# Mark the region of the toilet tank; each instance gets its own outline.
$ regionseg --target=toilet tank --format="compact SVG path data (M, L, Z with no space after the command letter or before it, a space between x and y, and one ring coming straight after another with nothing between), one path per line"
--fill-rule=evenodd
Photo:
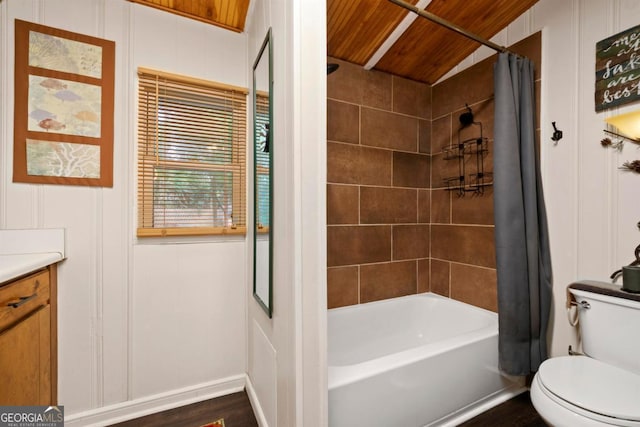
M619 286L603 282L583 281L569 285L569 291L578 303L578 311L579 321L578 325L583 352L593 358L640 374L640 295L620 290Z

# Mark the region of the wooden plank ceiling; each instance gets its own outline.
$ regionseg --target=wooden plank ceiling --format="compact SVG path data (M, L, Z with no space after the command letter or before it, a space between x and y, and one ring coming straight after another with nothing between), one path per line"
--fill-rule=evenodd
M407 15L412 13L386 0L327 0L327 45L328 55L364 66L378 50ZM418 16L409 27L377 62L373 68L412 79L432 84L463 60L478 47L478 43ZM488 40L534 5L539 0L431 0L425 10L430 12ZM128 0L205 22L238 32L243 32L250 0ZM417 4L419 0L406 0L413 5Z
M381 58L373 68L430 84L435 82L480 46L478 43L419 16L405 32ZM387 0L327 0L327 55L364 66L409 12ZM427 5L426 10L488 40L534 5L538 0L433 0ZM408 0L412 4L417 4L418 0Z
M237 32L243 32L250 0L129 0L129 1L149 6L194 19L208 23Z

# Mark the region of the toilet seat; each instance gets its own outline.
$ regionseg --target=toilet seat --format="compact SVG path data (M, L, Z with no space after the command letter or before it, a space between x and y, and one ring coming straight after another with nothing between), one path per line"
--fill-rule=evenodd
M548 399L577 415L596 421L611 425L626 426L640 426L640 375L619 368L585 356L566 356L547 360L541 365L536 377L536 385Z

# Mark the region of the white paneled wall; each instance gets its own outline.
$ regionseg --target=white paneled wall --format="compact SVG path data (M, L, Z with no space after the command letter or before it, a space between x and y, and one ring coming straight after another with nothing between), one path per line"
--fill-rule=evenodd
M252 2L252 22L248 24L248 37L123 1L103 0L0 0L0 228L66 227L68 259L60 266L60 401L79 421L94 408L134 406L143 411L154 406L148 401L167 402L173 395L186 397L231 390L247 368L246 354L269 372L248 374L275 395L265 402L269 425L326 424L325 368L324 243L324 110L324 1L265 0ZM135 68L142 65L248 87L250 66L268 26L274 28L276 149L275 204L277 225L274 317L269 321L253 303L250 291L249 248L244 238L206 239L198 241L139 242L135 237ZM640 152L629 144L619 153L599 147L604 117L615 112L596 113L593 107L595 42L640 22L640 4L634 0L542 0L494 38L499 44L512 44L536 31L543 30L541 136L543 173L551 235L555 301L552 352L561 355L574 338L564 313L565 285L579 278L606 280L610 272L631 260L633 248L640 242L640 232L634 226L640 219L639 177L617 169L625 161L640 158ZM109 189L12 183L13 89L13 20L18 18L116 41L116 85L114 187ZM456 73L493 52L481 48L452 72ZM553 120L566 136L556 146L550 141ZM253 331L261 333L267 352L254 343ZM638 108L626 105L620 112Z
M246 367L246 240L242 237L160 240L138 240L135 236L135 149L136 67L143 66L248 87L247 36L124 1L102 0L2 0L0 8L0 229L65 227L68 259L59 267L59 402L76 425L87 425L101 408L123 418L128 412L153 410L156 405L242 389ZM114 173L113 189L12 183L14 24L16 18L112 40L116 42Z
M633 0L614 0L605 2L597 0L540 0L537 4L495 37L494 41L503 45L510 45L535 32L543 30L542 64L541 149L544 188L549 222L554 280L554 318L552 334L552 355L566 354L567 346L575 343L575 334L567 323L565 309L565 286L578 279L609 280L609 274L633 260L633 250L640 242L640 231L635 227L640 218L640 176L617 169L626 161L640 159L640 150L628 142L621 152L602 148L599 142L604 136L604 118L611 115L640 109L638 103L596 114L594 103L595 75L595 46L596 42L640 23L640 3ZM466 59L450 74L456 73L494 53L483 47ZM553 129L551 125L553 121L564 131L564 138L555 145L550 139Z
M323 426L327 424L326 341L326 222L325 218L326 162L326 0L252 0L252 13L247 22L249 64L253 63L269 26L273 30L274 98L274 141L272 145L274 156L274 239L273 318L269 319L255 301L250 290L247 294L249 325L248 354L249 362L248 379L252 400L259 413L260 426Z

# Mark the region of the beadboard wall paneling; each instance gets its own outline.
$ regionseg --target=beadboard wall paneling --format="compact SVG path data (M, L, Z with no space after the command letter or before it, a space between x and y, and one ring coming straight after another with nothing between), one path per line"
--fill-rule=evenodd
M59 267L59 403L65 405L66 415L77 420L90 411L136 402L152 395L177 393L187 388L244 375L246 367L246 335L245 298L247 249L245 238L213 238L193 240L139 240L135 238L135 124L136 68L143 66L249 87L246 36L128 2L101 0L5 0L0 3L0 87L2 95L0 112L0 229L62 227L66 229L67 258ZM13 31L16 18L116 41L114 188L12 184L13 128Z

